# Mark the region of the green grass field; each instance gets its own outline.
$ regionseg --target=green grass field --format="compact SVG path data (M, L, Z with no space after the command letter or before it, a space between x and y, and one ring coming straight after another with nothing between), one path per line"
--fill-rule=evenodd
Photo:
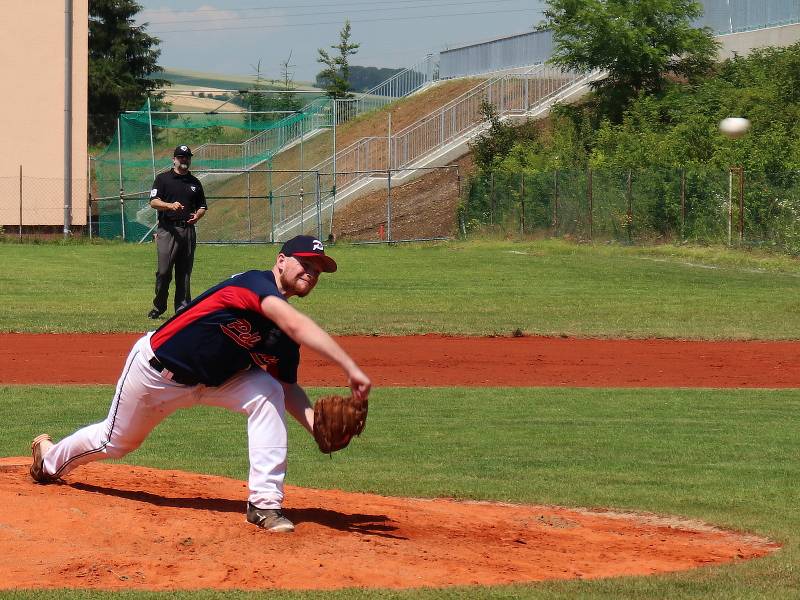
M771 537L785 546L765 559L662 576L480 588L394 592L351 590L329 593L118 593L74 591L20 591L0 593L2 598L179 598L391 598L412 599L489 598L800 598L800 436L800 390L738 390L523 388L379 388L371 396L370 420L364 435L332 461L315 450L312 439L291 423L289 484L408 496L443 496L647 511L685 516ZM432 331L477 334L508 334L518 327L526 332L593 336L800 339L800 302L796 297L800 265L795 259L710 248L577 246L556 242L479 242L397 247L337 246L329 251L340 263L340 273L323 278L316 293L297 304L335 333L410 333ZM0 276L0 331L142 331L153 324L147 319L155 264L155 248L112 244L0 245L4 268ZM172 416L125 462L246 478L244 418L215 409L195 408ZM32 436L44 429L58 437L104 417L113 391L110 386L0 386L0 453L23 455ZM194 282L197 292L231 274L254 266L270 266L276 247L203 247L199 251Z
M712 339L800 339L800 263L794 258L711 249L580 246L550 241L518 243L486 242L387 247L338 245L329 251L341 265L338 273L322 277L315 294L295 303L335 334L399 334L433 332L478 335L507 335L517 329L527 333L586 336L695 338ZM0 245L0 261L5 265L0 275L0 331L64 332L69 331L144 331L154 324L145 317L152 303L156 257L153 245L93 244ZM270 267L278 248L274 246L199 246L192 283L195 294L239 271Z
M317 451L312 439L292 421L290 431L289 484L421 497L434 496L638 510L698 518L723 526L766 535L785 545L769 558L665 576L501 587L492 591L497 598L590 597L711 598L793 598L800 589L800 487L800 439L795 428L800 416L800 390L766 391L629 389L611 390L524 388L440 389L393 388L376 390L372 398L369 424L363 435L332 461ZM246 479L245 418L217 409L195 408L172 415L125 463L209 473ZM46 429L58 437L105 416L113 387L7 387L0 387L0 405L6 421L0 445L3 455L23 454L32 435ZM429 591L388 594L384 597L413 598L450 598L454 593ZM349 598L373 597L372 593L344 592L313 597ZM489 589L461 590L465 597L488 597ZM76 593L71 597L104 598L99 593ZM193 594L166 594L162 597L190 598ZM218 597L240 597L232 592Z

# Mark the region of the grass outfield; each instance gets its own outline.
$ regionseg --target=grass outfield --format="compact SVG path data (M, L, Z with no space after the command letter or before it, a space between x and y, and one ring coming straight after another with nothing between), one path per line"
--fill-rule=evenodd
M400 334L434 332L482 335L506 335L518 329L531 334L563 334L581 336L696 338L709 339L800 339L800 263L794 258L722 249L665 246L642 248L607 245L573 245L558 241L533 242L455 242L427 245L367 246L338 245L329 251L341 265L338 273L322 277L317 291L306 299L292 301L334 334ZM152 301L156 253L153 245L77 244L0 244L0 306L0 331L63 332L145 331L155 324L145 317ZM251 268L270 268L278 248L271 246L199 246L192 286L196 294L232 274Z
M136 598L292 598L391 598L412 599L487 598L800 598L800 462L800 390L468 389L378 388L372 395L370 422L363 436L332 461L318 452L309 436L292 422L288 483L405 496L442 496L646 511L685 516L768 536L784 544L781 551L761 560L670 575L499 587L399 592L265 593L0 592L1 598ZM340 273L322 278L317 294L295 303L334 333L421 333L508 334L516 329L541 334L722 339L800 339L800 263L794 258L714 248L589 246L558 242L486 242L427 245L337 246L329 251L340 263ZM0 331L143 331L154 324L145 318L152 296L155 249L150 245L76 244L0 244ZM173 415L125 462L246 478L245 419L218 409L196 408ZM106 416L112 387L0 387L1 455L26 455L30 438L45 428L58 437ZM237 271L270 266L278 248L265 246L200 246L193 284L196 293Z
M405 496L447 496L520 502L639 510L690 517L768 536L784 544L784 549L764 559L661 576L547 583L504 587L399 592L343 591L332 593L210 593L7 592L0 595L11 598L273 598L595 598L797 598L800 591L800 438L795 427L800 419L800 390L718 390L489 388L469 389L378 388L372 396L370 421L362 437L332 459L318 453L310 437L291 422L288 483L311 487L330 487ZM172 415L136 452L125 458L128 463L246 478L245 418L219 409L195 408ZM31 436L46 428L59 437L81 425L104 418L113 389L109 387L4 387L0 387L0 405L4 419L0 448L2 455L24 455Z

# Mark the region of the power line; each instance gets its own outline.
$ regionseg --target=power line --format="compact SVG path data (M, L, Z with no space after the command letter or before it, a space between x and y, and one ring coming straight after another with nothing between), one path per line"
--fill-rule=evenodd
M292 13L282 13L278 15L268 15L257 17L244 17L240 16L228 17L218 17L206 19L192 19L190 24L205 23L212 23L226 21L238 21L246 18L250 20L257 19L280 18L299 16L312 16L335 14L342 14L344 10L349 13L356 12L375 12L374 4L386 4L395 5L399 2L388 0L387 1L370 3L370 8L355 9L343 9L339 6L335 11ZM414 6L405 6L394 9L390 8L387 10L411 10L421 8L429 9L450 6L458 6L479 4L481 5L514 2L518 0L473 0L464 2L447 2L418 4ZM149 25L175 24L175 20L159 21L148 21ZM274 9L291 8L302 8L301 5L274 7ZM407 2L418 2L421 0L403 0ZM335 5L321 5L326 7L330 7ZM310 4L308 8L315 8Z
M176 30L156 30L149 32L153 34L176 33L217 31L249 30L252 29L279 29L323 25L341 25L340 21L332 22L320 22L285 24L230 27L210 28L188 28ZM499 10L491 11L458 13L454 13L435 15L426 15L403 17L395 17L371 19L359 19L351 20L351 23L369 23L391 21L429 20L434 18L482 15L491 15L503 13L539 12L537 9L527 8L525 9Z
M365 5L374 6L380 4L389 4L393 5L419 2L419 0L369 0L359 1L355 0L347 2L337 2L317 4L299 4L283 5L263 7L237 8L231 8L227 7L223 8L209 7L165 9L173 13L185 13L219 12L236 12L259 11L266 11L289 8L322 8L335 6L343 9L347 9L349 5ZM486 0L483 4L491 4L499 0ZM429 4L435 7L435 0ZM148 9L156 12L161 9Z

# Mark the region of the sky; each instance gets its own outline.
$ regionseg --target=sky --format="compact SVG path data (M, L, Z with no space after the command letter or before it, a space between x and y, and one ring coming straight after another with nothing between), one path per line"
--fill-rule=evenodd
M137 0L143 9L136 17L137 24L149 23L145 32L161 40L159 64L164 67L230 75L255 76L259 63L262 78L281 79L282 64L289 59L291 75L296 82L313 82L322 65L316 61L318 48L328 49L339 42L339 34L347 18L351 23L351 42L360 44L357 54L349 59L351 65L397 68L413 66L425 58L426 54L532 30L542 17L543 0L212 0L196 3L184 0Z

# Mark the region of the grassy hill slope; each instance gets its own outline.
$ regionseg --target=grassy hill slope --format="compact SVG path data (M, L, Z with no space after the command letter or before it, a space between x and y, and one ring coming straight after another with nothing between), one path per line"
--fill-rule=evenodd
M380 110L366 114L337 127L336 136L336 149L341 150L364 137L386 137L388 130L388 114L392 114L392 126L394 133L399 131L479 84L478 79L463 79L445 82L421 93L400 100ZM205 218L216 220L218 231L240 227L239 216L248 193L251 198L264 197L294 176L290 173L274 173L269 177L262 173L258 173L230 178L222 182L213 182L206 186L208 196L228 198ZM302 147L298 144L280 153L273 161L271 166L273 170L310 169L333 154L333 131L327 130L304 141ZM376 192L360 203L357 212L342 213L348 225L334 231L352 236L360 229L377 229L380 223L377 215L385 213L385 193ZM448 204L452 208L451 215L439 215L432 221L426 219L421 214L422 221L441 223L442 227L427 228L426 238L452 234L455 221L455 205L458 199L454 176L448 175L448 182L445 186ZM265 236L270 229L269 214L256 225L255 236ZM415 187L407 198L419 197L419 192L427 186L412 183ZM361 226L356 221L359 214L375 214ZM400 198L402 194L399 187L392 191ZM309 181L307 193L312 194L311 188L313 184ZM441 207L437 203L436 210L441 211ZM364 202L370 207L367 211Z

